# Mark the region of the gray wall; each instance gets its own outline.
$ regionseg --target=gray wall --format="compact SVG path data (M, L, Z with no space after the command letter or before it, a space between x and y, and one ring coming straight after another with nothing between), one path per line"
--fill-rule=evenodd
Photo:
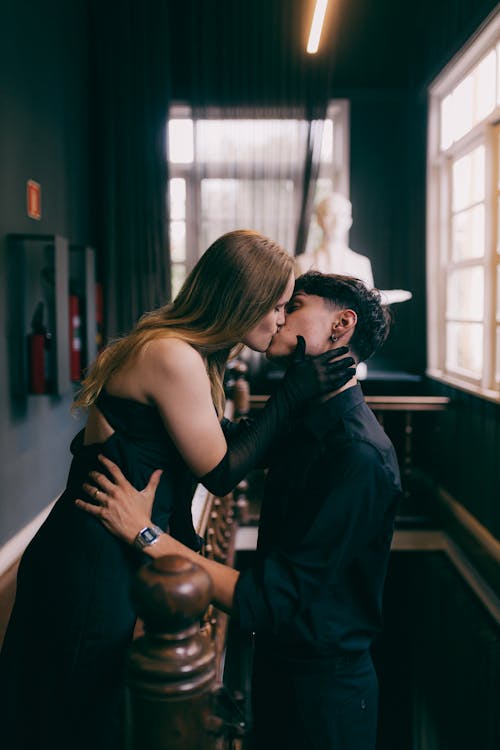
M30 2L26 0L8 0L2 4L0 31L0 405L0 545L6 542L54 498L64 486L70 459L69 442L79 425L70 414L71 393L64 397L34 396L14 400L10 398L7 351L8 346L6 321L9 284L6 272L6 235L10 233L62 234L75 243L92 243L90 212L90 159L87 16L85 0ZM26 181L31 178L42 184L42 221L30 220L26 214Z

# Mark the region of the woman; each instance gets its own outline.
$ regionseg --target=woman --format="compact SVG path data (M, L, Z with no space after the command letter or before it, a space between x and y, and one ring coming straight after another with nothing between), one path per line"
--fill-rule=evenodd
M273 398L254 424L231 428L222 418L224 406L223 371L231 351L239 342L263 353L284 320L284 308L293 291L292 259L280 246L258 233L241 230L222 235L201 257L173 303L145 315L129 335L111 344L100 354L84 383L75 405L89 409L87 425L71 444L74 456L66 490L23 556L19 571L17 597L0 660L0 705L3 713L2 734L10 748L46 747L110 749L123 747L123 712L122 667L125 651L132 637L135 617L129 598L129 580L142 561L142 554L114 538L94 519L79 512L74 503L90 471L100 468L97 456L101 453L117 464L135 488L145 487L154 468L163 470L153 509L152 521L195 550L199 544L191 522L190 506L194 487L198 481L217 494L227 493L260 457L300 403L347 381L354 371L346 369L354 360L331 362L332 356L304 359L303 346Z

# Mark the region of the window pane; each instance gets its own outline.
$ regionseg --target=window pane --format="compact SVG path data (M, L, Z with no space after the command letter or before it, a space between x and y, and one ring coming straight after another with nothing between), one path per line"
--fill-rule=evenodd
M497 254L500 254L500 195L497 200L497 250Z
M458 211L480 201L484 200L485 188L485 147L481 145L454 162L452 168L453 191L452 200L453 211Z
M484 314L484 272L482 267L470 267L451 271L448 278L447 291L447 318L455 320L482 321Z
M495 378L497 382L500 382L500 326L498 326L496 330L496 365Z
M333 159L334 131L334 122L328 119L324 121L323 127L321 151L320 159L321 163L331 163Z
M171 268L172 299L175 299L185 279L186 275L186 266L183 264L176 264L172 263Z
M447 337L446 368L451 371L462 372L473 377L480 378L482 373L483 351L483 325L479 323L447 323Z
M170 214L170 218L173 220L186 219L186 180L182 178L172 178L169 182Z
M236 218L237 213L238 195L238 179L202 179L201 184L202 216L203 220L211 220L215 222L221 219L225 219ZM249 207L241 204L241 216L248 215Z
M471 73L453 90L454 119L455 131L454 140L458 140L464 135L472 129L473 123L473 79Z
M273 238L292 253L294 237L294 193L292 180L212 179L202 179L201 184L202 250L206 249L211 242L224 232L240 228L251 228Z
M197 160L205 162L232 162L247 163L258 162L263 163L299 161L298 155L304 153L307 133L307 122L297 120L273 120L199 120L196 124L196 138Z
M500 43L499 43L496 48L496 52L497 72L497 76L496 80L497 86L497 104L500 104Z
M445 97L441 103L441 149L444 150L448 148L453 142L454 138L454 116L453 95L451 94Z
M170 224L170 246L171 260L174 262L184 262L186 259L186 225L185 221L172 221Z
M478 65L474 72L475 115L474 122L477 123L484 119L493 109L495 105L496 69L496 54L493 49Z
M499 132L497 140L497 188L500 189L500 132ZM499 215L500 217L500 212Z
M452 224L452 258L456 261L483 256L485 252L485 213L484 204L480 204L472 208L457 214L453 217Z
M500 323L500 265L498 265L497 268L497 282L496 293L497 297L496 312L496 321Z
M185 265L192 252L198 256L222 233L239 228L251 228L270 236L292 252L295 244L300 195L295 186L301 190L308 131L308 124L299 110L282 110L287 120L274 114L273 119L266 118L264 109L260 114L261 119L253 119L250 109L247 119L224 119L214 119L194 120L190 107L172 107L167 134L168 157L171 163L187 166L172 167L168 198L172 264ZM347 183L342 129L346 114L344 105L337 103L328 108L327 119L319 123L318 134L322 136L319 174L330 192L337 184ZM192 248L191 227L196 230L196 248Z
M190 119L170 119L168 125L169 147L168 153L170 162L177 163L192 163L194 158L193 131L193 121Z

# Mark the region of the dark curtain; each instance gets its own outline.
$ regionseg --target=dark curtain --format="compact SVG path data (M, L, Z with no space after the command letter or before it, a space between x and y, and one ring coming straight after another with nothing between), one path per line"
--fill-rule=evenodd
M313 5L299 0L254 0L250 3L231 0L186 0L170 12L177 32L172 39L173 59L182 60L175 73L175 97L192 105L195 117L202 118L213 108L230 108L236 118L249 108L253 108L255 117L265 118L298 116L306 120L308 130L303 152L301 177L302 193L297 203L295 244L288 248L291 253L299 254L305 250L319 165L323 124L328 102L334 96L331 84L335 56L326 52L327 46L323 45L317 55L311 56L304 53ZM334 22L331 14L326 20L325 29ZM275 158L290 158L287 154L276 154ZM189 59L184 53L189 49Z
M300 212L298 218L295 251L295 255L301 255L305 250L312 214L316 183L319 174L321 147L323 132L325 112L322 119L309 119L304 169Z
M143 312L165 303L170 296L170 270L167 228L167 180L166 127L170 88L168 3L162 0L105 2L90 0L92 86L94 93L95 129L96 217L99 273L104 287L105 330L108 338L128 332Z
M254 0L250 3L231 0L187 0L174 4L166 0L120 1L88 0L90 9L92 90L94 103L96 239L99 252L99 272L104 285L105 330L109 338L127 332L143 312L164 303L170 297L170 268L168 234L166 131L169 103L186 103L199 113L208 107L230 108L293 109L304 112L309 123L309 138L303 156L303 197L298 202L298 235L291 252L303 250L317 171L316 156L321 118L332 95L330 80L333 57L323 53L309 57L305 52L305 32L310 22L310 8L300 0Z
M231 163L222 169L198 160L190 168L197 184L224 175L223 180L235 182L229 194L221 190L221 199L225 203L219 207L218 221L209 213L203 187L200 192L196 213L198 244L195 255L199 255L217 235L235 228L251 228L273 238L294 254L298 244L302 247L307 239L316 182L319 172L324 120L308 120L305 108L295 107L192 107L194 124L211 119L228 121L232 129L244 127L245 135L241 134L238 147L231 152ZM216 165L227 158L224 147L228 144L221 135L221 142L206 141L201 127L196 141L201 154L210 154ZM288 120L288 137L284 137L280 128L283 120ZM211 219L211 232L208 238L202 226ZM292 180L294 185L292 193L289 186Z

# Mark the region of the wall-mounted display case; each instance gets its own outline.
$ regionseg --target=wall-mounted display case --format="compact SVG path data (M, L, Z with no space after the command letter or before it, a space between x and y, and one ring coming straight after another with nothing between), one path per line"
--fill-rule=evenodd
M71 390L73 381L79 381L83 368L96 357L95 251L91 248L71 245L68 239L60 235L11 234L7 236L9 369L12 395L19 398L34 394L63 395ZM74 315L76 301L78 305Z

